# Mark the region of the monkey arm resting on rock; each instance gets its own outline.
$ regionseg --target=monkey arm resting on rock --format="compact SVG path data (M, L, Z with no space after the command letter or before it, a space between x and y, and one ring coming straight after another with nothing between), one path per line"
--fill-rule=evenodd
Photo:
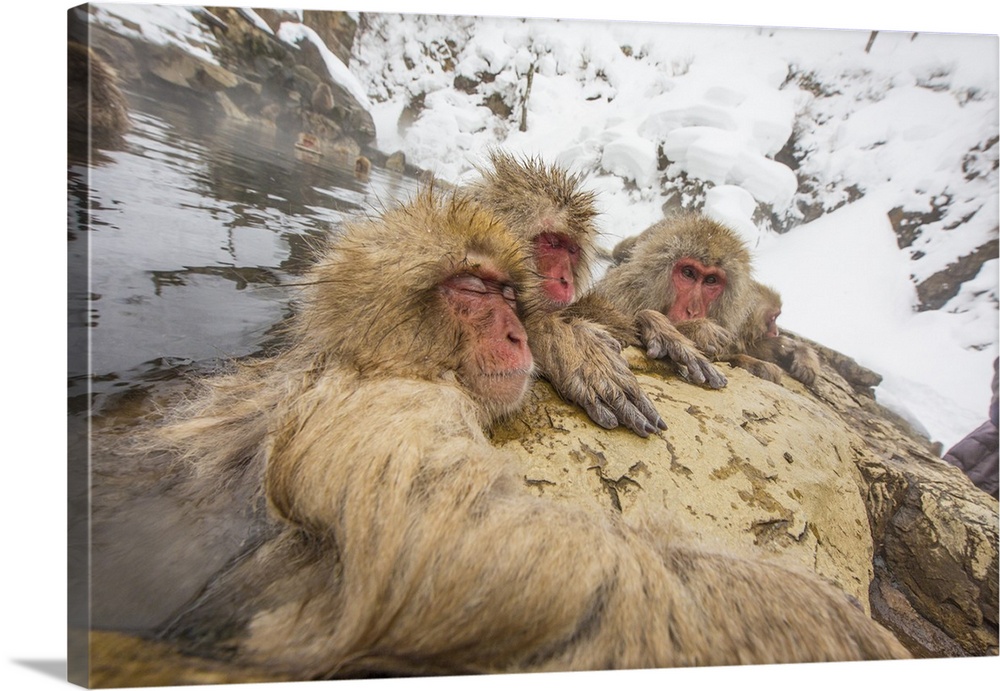
M786 370L792 377L809 387L814 383L820 369L818 354L807 345L781 333L777 325L777 319L783 310L781 297L777 290L752 280L748 296L750 308L742 323L736 326L736 336L727 353L719 356L737 366L746 369L756 376L780 384L781 369Z
M745 244L732 230L704 216L690 214L662 220L636 236L624 239L614 249L612 255L616 263L596 288L624 312L645 315L643 338L678 349L689 344L712 359L731 363L769 381L780 383L782 367L803 384L812 385L819 368L818 357L809 347L779 334L775 321L781 312L781 296L775 291L753 279L749 252ZM664 357L676 360L676 355L668 353ZM657 318L656 312L666 315L666 319Z
M621 312L635 319L639 339L650 357L671 360L693 382L719 388L725 385L725 377L707 361L731 350L735 326L743 321L748 308L746 294L751 276L751 259L745 244L733 231L703 216L687 214L657 222L637 236L621 241L612 253L616 261L593 290Z
M615 428L620 423L643 438L668 427L641 388L621 353L621 342L601 325L571 315L572 307L560 314L543 314L528 319L526 327L529 334L530 346L540 373L564 399L580 405L594 422L607 429Z
M781 333L777 325L777 320L782 310L782 302L780 294L774 289L754 281L753 288L753 307L747 324L740 329L741 343L748 355L762 361L775 363L787 371L795 379L810 387L813 384L820 370L819 358L816 352L809 346Z

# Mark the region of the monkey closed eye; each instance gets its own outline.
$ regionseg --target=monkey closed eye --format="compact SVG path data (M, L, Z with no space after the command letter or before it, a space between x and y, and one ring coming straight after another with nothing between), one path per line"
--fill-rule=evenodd
M443 283L445 289L454 290L470 294L480 295L498 294L512 307L516 309L517 292L514 287L496 280L487 279L473 274L466 273L455 276Z
M545 233L539 236L539 244L545 244L550 248L556 250L564 250L571 255L576 255L579 251L579 246L567 237L553 233Z

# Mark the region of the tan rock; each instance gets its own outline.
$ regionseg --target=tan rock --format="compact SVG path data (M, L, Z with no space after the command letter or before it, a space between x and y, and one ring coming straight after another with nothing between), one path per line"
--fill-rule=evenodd
M669 426L663 434L643 439L622 428L608 431L595 426L580 410L563 402L545 382L535 385L527 410L495 433L493 441L516 452L525 461L525 481L539 493L560 500L586 502L625 513L635 510L659 512L693 539L742 554L800 564L836 582L866 605L872 574L872 544L857 460L868 453L863 443L830 411L806 394L758 379L746 372L722 366L730 382L724 390L712 390L694 386L660 368L634 349L629 353L640 382Z
M634 348L625 351L640 381L669 427L660 435L642 439L623 429L605 430L596 427L581 410L562 401L544 381L534 385L526 411L494 432L494 443L514 451L524 462L525 483L544 497L593 505L598 510L656 513L688 538L748 556L801 564L832 581L857 598L874 617L894 631L916 656L997 655L998 502L974 486L958 469L938 458L931 443L873 400L867 377L843 379L845 363L824 357L823 373L811 390L786 376L781 387L722 364L729 386L717 391L690 385Z

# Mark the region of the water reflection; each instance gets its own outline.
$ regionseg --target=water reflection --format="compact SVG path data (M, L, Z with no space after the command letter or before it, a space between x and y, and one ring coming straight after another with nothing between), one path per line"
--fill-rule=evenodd
M84 413L92 404L97 411L141 399L179 375L214 368L220 360L258 352L275 326L288 316L296 278L310 265L318 238L335 231L344 217L411 196L418 184L394 172L373 168L365 181L354 178L354 161L296 155L296 133L255 124L216 119L200 111L146 95L130 94L133 124L123 150L98 152L90 160L71 160L68 176L70 411ZM90 361L75 357L90 347Z

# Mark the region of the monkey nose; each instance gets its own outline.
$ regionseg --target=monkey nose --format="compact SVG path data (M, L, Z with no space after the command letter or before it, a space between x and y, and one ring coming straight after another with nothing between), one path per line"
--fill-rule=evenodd
M567 305L571 303L574 297L575 292L573 284L571 280L564 278L551 278L543 284L543 290L552 301L560 305Z

